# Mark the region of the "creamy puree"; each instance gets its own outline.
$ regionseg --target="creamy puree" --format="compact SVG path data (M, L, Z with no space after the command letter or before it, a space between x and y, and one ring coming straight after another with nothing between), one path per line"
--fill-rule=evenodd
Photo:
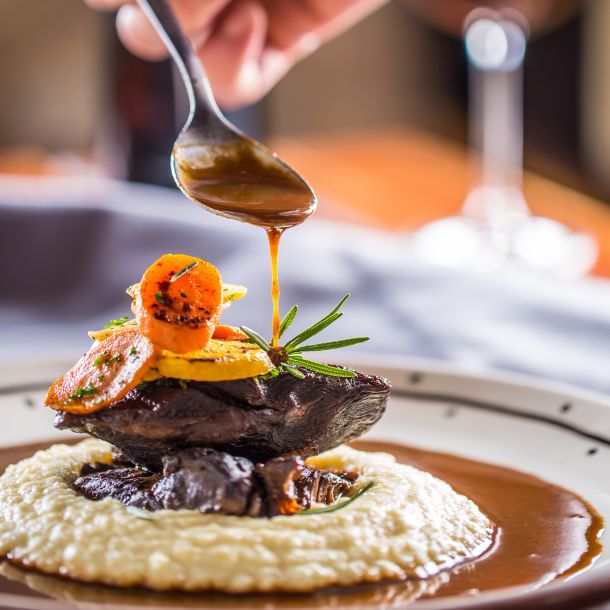
M397 462L390 454L362 452L344 446L307 460L308 465L328 469L341 469L359 472L358 486L363 487L373 480L374 486L348 506L327 514L275 517L271 519L202 514L188 510L132 514L118 501L108 498L97 503L77 494L71 486L83 463L111 460L109 444L89 439L74 446L56 445L10 467L0 479L0 553L23 565L81 580L124 586L140 585L154 589L219 590L231 592L308 591L331 585L343 585L409 577L424 578L483 553L492 543L493 524L468 498L455 492L449 485L427 473Z

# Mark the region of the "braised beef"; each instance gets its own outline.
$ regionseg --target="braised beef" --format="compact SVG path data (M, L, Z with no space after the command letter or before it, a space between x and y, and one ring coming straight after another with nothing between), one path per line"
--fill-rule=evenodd
M337 378L305 371L303 381L285 373L273 379L248 379L219 382L185 382L180 380L164 379L133 390L112 406L89 414L57 412L55 427L87 433L112 443L136 464L159 471L162 455L177 449L196 447L208 447L259 462L286 455L313 455L358 437L366 432L384 413L390 387L386 379L358 373L354 378Z
M157 510L163 507L152 492L154 485L160 480L161 474L149 473L134 467L128 468L115 468L109 467L102 471L95 468L96 465L85 465L80 477L76 479L74 485L88 498L92 500L100 500L109 496L118 500L126 506L134 506L148 510Z
M163 478L154 486L153 495L165 509L197 509L204 513L219 513L235 515L247 514L254 483L254 465L247 459L208 449L195 448L168 455L163 458Z
M190 509L202 512L263 517L295 513L316 503L329 503L350 492L357 475L350 473L334 473L305 467L300 459L291 457L275 458L264 464L254 464L247 459L208 449L188 449L163 456L163 473L155 473L122 464L85 464L73 486L91 500L100 500L107 497L115 498L124 504L152 511L163 509Z

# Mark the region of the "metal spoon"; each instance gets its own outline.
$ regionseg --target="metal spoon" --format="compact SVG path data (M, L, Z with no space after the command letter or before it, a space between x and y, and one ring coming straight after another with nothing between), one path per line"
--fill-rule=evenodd
M175 142L171 158L172 172L178 186L187 197L215 213L270 229L284 229L303 222L316 209L317 201L314 192L301 176L265 146L241 132L224 117L215 100L204 68L190 41L181 28L167 0L137 0L139 5L150 20L167 47L185 84L190 105L189 118Z

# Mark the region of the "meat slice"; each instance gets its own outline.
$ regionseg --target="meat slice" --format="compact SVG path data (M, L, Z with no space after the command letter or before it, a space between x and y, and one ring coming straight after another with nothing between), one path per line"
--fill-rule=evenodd
M352 473L334 473L306 468L300 458L284 457L255 465L247 459L208 449L187 449L163 456L163 473L148 472L132 466L127 468L123 462L116 464L84 464L80 475L74 483L74 487L91 500L100 500L110 496L126 505L153 511L164 509L177 510L181 509L198 510L203 513L214 513L260 517L294 514L317 503L330 503L349 492L358 476Z
M163 458L163 475L159 482L152 488L152 494L164 509L194 509L204 513L220 513L234 515L247 514L254 484L254 465L249 460L208 449L195 448L168 455Z
M134 506L148 510L158 510L162 508L162 504L157 500L152 492L153 487L161 478L159 474L145 472L134 467L128 468L116 468L108 466L103 470L97 465L85 465L80 477L75 480L74 485L83 495L92 500L100 500L109 496L118 500L126 506Z
M366 432L384 413L390 388L387 379L360 374L353 378L330 377L304 370L305 378L301 380L286 373L272 379L249 379L220 382L185 382L180 380L164 379L133 390L125 397L110 407L88 414L58 412L55 419L55 427L89 434L112 443L128 458L137 464L160 472L162 456L174 450L196 447L208 447L259 462L286 455L313 455L358 437Z

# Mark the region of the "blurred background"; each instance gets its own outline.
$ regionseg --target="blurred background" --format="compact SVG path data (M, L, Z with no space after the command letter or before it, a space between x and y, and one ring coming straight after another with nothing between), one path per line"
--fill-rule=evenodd
M241 126L274 146L315 184L324 202L320 212L395 228L409 228L456 210L469 187L465 158L467 135L467 73L459 16L452 16L456 3L439 0L424 2L395 0L297 66L262 102L231 117ZM1 0L0 13L0 77L2 84L2 111L0 115L0 172L7 174L57 174L102 175L171 186L167 154L187 112L183 91L169 62L147 63L135 58L122 48L114 31L114 16L90 11L81 0ZM524 70L525 167L539 175L607 202L610 198L610 44L606 33L610 23L609 0L535 2L545 8L538 24L535 18ZM533 182L530 205L566 218L571 225L597 223L572 209L573 201L561 202L560 191L539 192L541 183ZM382 201L384 214L371 214L371 200ZM359 177L355 168L370 172Z
M524 371L607 390L607 331L610 327L610 285L597 279L566 284L560 271L585 251L593 256L570 275L610 276L610 10L610 0L513 0L503 3L523 9L530 25L524 65L510 73L495 70L495 93L512 82L510 95L490 98L490 121L482 121L481 98L473 106L473 69L465 54L463 19L475 5L500 3L465 0L391 0L381 9L295 67L261 102L228 116L242 128L272 146L314 186L321 201L315 219L291 233L282 246L283 305L299 304L313 318L347 290L353 291L351 324L375 338L369 349ZM169 62L148 63L131 56L117 40L113 15L91 11L82 0L0 0L0 273L12 290L0 289L0 314L5 330L0 355L9 359L37 352L77 352L87 345L85 330L126 312L124 291L160 253L181 250L210 257L233 282L250 283L249 306L238 310L234 321L262 329L270 322L267 255L263 232L201 213L176 191L169 170L170 147L188 112L183 87ZM502 160L513 173L511 211L487 209L465 241L485 235L483 247L470 249L470 262L501 273L482 273L466 265L449 271L422 263L409 248L433 221L459 214L481 177L472 128L484 124L491 152L513 151ZM543 274L496 265L495 239L519 233L519 244ZM450 264L468 247L464 240L455 243L440 234L431 251L448 247ZM548 217L561 222L527 233L534 217ZM521 185L533 217L523 212ZM521 181L521 134L525 172ZM561 258L548 257L556 246Z

